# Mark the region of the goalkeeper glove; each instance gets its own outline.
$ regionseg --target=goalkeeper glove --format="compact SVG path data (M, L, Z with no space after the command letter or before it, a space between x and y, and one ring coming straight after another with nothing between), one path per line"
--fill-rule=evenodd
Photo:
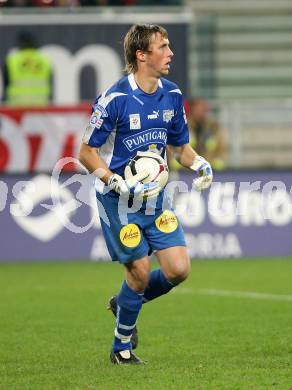
M206 189L210 186L213 179L213 175L211 166L208 161L207 161L202 157L197 155L193 163L190 167L190 169L194 170L198 174L198 178L194 180L193 184L196 190L199 191Z
M123 196L128 195L132 197L145 198L143 197L151 198L157 196L161 190L160 186L158 181L143 184L141 181L146 178L150 174L146 171L141 171L129 179L125 180L119 174L114 174L109 178L108 183L108 187L112 190Z

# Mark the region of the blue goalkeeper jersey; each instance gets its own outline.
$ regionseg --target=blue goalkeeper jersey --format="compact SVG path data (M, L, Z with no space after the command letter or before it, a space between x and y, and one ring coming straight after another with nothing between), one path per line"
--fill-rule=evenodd
M180 146L189 143L189 133L183 103L183 96L177 85L163 78L159 79L158 88L155 93L149 94L142 91L135 82L134 75L131 74L122 78L110 88L97 97L93 105L91 118L83 137L83 142L99 149L99 154L113 172L124 177L124 170L129 160L139 151L153 151L158 153L165 159L166 145Z

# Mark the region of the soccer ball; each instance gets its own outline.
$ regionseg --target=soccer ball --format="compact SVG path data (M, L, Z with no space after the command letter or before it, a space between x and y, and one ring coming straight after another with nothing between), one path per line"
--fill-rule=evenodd
M158 154L154 152L139 152L130 160L125 169L125 179L127 180L131 178L141 171L145 170L150 173L146 178L141 181L145 184L155 181L158 181L162 190L164 188L168 180L169 173L168 172L168 167L164 159Z

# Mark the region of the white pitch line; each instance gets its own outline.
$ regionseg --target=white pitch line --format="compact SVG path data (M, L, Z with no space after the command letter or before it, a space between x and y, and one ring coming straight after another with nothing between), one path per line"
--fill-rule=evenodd
M247 291L222 290L218 289L201 289L183 288L183 287L176 290L177 293L186 294L194 294L216 296L222 296L242 298L246 298L263 300L286 301L292 302L292 295L283 295L279 294L263 293Z
M220 296L226 296L242 298L260 299L265 300L287 301L291 301L292 303L292 295L285 295L266 293L262 293L246 291L221 290L217 289L199 289L201 290L197 290L199 294L207 295Z

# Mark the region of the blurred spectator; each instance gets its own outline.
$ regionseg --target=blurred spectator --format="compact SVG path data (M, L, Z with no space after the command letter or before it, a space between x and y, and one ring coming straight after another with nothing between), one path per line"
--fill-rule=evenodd
M196 98L189 101L187 120L190 132L190 143L197 153L205 158L211 165L214 170L221 170L225 168L225 164L224 160L225 154L225 143L223 135L216 120L209 115L209 103L203 98ZM169 166L172 171L175 171L183 167L175 160L168 156L169 160Z
M225 165L224 161L225 149L225 142L217 121L210 115L208 102L203 98L198 98L190 100L189 104L188 122L190 133L191 142L197 153L207 159L215 170L219 170L224 169Z
M51 75L52 77L51 67L47 58L36 48L33 36L28 31L22 31L18 38L18 49L10 53L7 57L5 61L3 73L4 83L4 94L3 99L7 105L24 106L47 105L52 94L51 87Z

